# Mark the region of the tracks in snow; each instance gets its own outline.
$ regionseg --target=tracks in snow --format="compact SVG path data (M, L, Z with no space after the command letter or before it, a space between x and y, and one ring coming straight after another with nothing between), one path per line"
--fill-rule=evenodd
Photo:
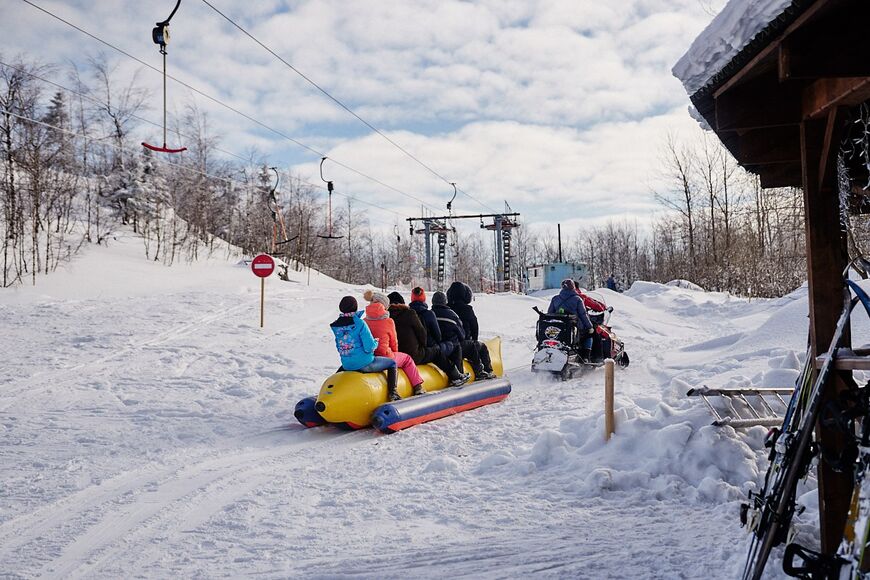
M130 341L127 345L104 356L93 359L65 368L36 373L11 385L5 386L0 400L0 412L8 411L13 405L21 405L22 401L51 388L61 388L70 391L74 383L81 380L82 375L94 376L98 374L102 377L115 373L118 368L106 363L128 358L133 354L152 347L157 347L174 340L186 337L207 326L232 315L250 308L250 304L242 303L218 309L196 319L174 326L151 337L137 342ZM296 291L292 289L276 293L277 296L285 296ZM298 300L305 299L300 296Z
M214 455L210 454L191 461L189 457L178 456L168 465L150 464L88 488L29 514L14 519L0 526L0 569L12 571L23 562L29 563L28 569L18 573L43 577L83 578L98 575L104 566L137 560L135 568L141 571L142 559L153 560L159 557L159 551L149 549L151 544L198 527L226 506L253 492L273 478L276 471L292 469L293 460L303 454L332 450L370 440L373 434L366 431L349 433L322 432L315 441L299 440L304 436L299 432L293 444L264 448L238 448ZM41 553L43 560L40 568L34 553Z

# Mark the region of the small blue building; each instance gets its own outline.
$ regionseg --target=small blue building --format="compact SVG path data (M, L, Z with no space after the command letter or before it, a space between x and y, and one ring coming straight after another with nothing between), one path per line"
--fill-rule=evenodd
M576 281L579 280L584 287L588 286L587 282L588 268L586 264L581 263L563 262L553 262L551 263L534 265L526 267L526 286L527 292L559 288L563 279L570 278Z

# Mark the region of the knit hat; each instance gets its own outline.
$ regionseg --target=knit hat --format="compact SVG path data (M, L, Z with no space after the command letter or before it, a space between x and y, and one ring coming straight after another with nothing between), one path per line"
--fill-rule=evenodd
M375 292L371 290L366 290L364 294L364 299L369 302L377 302L382 304L385 309L389 308L390 302L388 298L383 293L379 292Z
M574 281L570 279L566 279L562 281L561 286L564 289L575 290L576 288Z
M423 288L419 287L415 287L412 291L411 302L426 302L427 297L425 292Z
M390 304L405 304L404 299L400 293L396 292L391 292L387 297L389 300Z
M432 298L432 302L433 306L436 305L447 305L447 297L442 291L438 291L433 294Z
M339 306L339 310L343 313L352 313L358 311L358 304L356 299L352 296L346 296L341 299Z

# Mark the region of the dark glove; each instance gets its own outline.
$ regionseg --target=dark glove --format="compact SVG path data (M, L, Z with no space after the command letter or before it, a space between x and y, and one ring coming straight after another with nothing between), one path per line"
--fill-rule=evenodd
M590 335L594 334L595 330L594 327L588 329L587 334Z

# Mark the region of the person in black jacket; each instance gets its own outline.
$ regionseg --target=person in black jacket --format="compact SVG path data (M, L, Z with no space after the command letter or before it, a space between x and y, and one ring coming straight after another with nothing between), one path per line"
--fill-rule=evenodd
M416 312L405 305L403 297L397 292L392 292L387 296L390 302L389 313L395 324L399 350L411 356L417 365L433 363L441 369L448 377L450 386L458 386L467 382L469 377L461 372L455 365L451 363L438 345L428 346L428 332Z
M477 379L483 380L495 377L492 367L488 349L484 343L478 340L478 333L479 329L478 320L471 304L473 293L470 287L461 282L455 281L447 291L448 306L458 315L462 323L465 334L465 339L462 343L463 356L471 363Z
M442 339L440 346L447 357L459 368L463 368L463 356L462 343L465 339L465 333L461 321L457 315L447 304L447 296L441 291L433 293L431 310L435 314L440 330Z
M412 290L410 308L415 311L426 329L428 339L427 346L435 346L440 344L442 340L440 329L436 316L430 309L426 301L426 292L420 287L416 287Z

